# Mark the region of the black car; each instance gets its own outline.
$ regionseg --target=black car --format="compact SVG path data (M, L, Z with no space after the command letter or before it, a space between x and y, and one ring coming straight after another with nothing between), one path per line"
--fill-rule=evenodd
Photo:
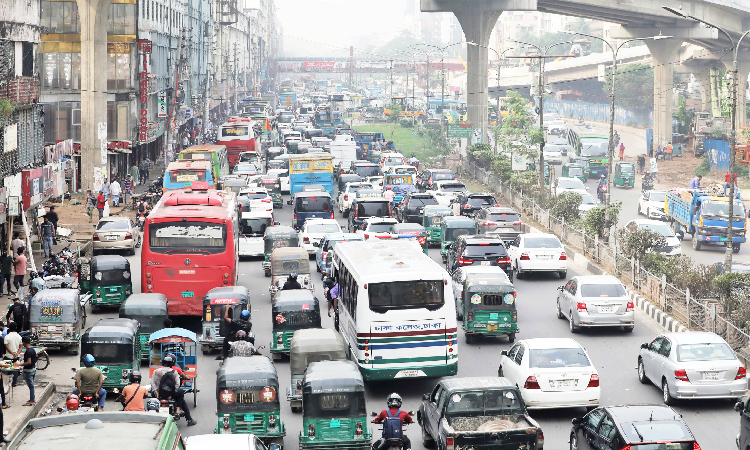
M338 193L346 189L346 184L352 182L362 182L364 177L354 174L341 174L338 178Z
M383 174L378 164L370 162L357 160L357 161L352 162L349 173L358 175L363 178L370 176L379 176Z
M366 197L362 198L355 198L352 203L351 211L349 214L349 222L348 227L350 232L354 232L362 226L364 219L372 217L392 217L392 209L389 201L382 197Z
M497 237L485 235L465 235L458 237L448 249L446 265L448 272L452 273L460 267L475 265L500 266L505 272L512 281L512 273L511 261L504 244L503 240Z
M433 183L437 181L457 179L455 174L450 169L425 169L419 176L417 183L417 187L421 190L426 190L433 189Z
M408 193L402 198L401 202L397 206L397 219L402 222L409 222L421 224L423 223L422 217L424 206L431 205L437 205L439 204L433 195L428 193Z
M667 405L622 405L596 408L581 418L574 418L570 438L570 448L580 450L601 450L620 449L643 450L692 450L700 448L692 434L680 415Z
M491 194L484 192L480 193L464 192L459 192L456 197L452 202L454 211L458 212L461 216L473 217L477 212L483 208L495 206L497 205L497 201Z

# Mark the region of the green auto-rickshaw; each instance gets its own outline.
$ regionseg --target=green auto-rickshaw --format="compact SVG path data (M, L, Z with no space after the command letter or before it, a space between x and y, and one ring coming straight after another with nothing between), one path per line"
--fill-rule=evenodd
M615 166L614 177L613 181L614 185L619 187L630 188L634 187L635 179L635 167L633 163L627 162L617 162Z
M139 337L141 356L142 359L147 359L149 354L148 342L150 334L165 327L165 319L168 319L167 302L166 295L159 293L139 293L137 294L131 294L120 307L119 314L119 318L132 319L136 320L140 324Z
M320 306L319 302L311 290L305 289L279 290L275 295L272 302L272 322L273 326L272 339L269 348L274 361L281 359L282 355L288 355L292 338L296 330L321 327Z
M309 363L316 361L339 360L346 360L347 347L342 337L337 331L326 328L309 328L295 331L292 337L289 349L291 381L287 394L292 412L299 412L302 408L302 393L303 379Z
M454 211L451 207L439 205L428 205L423 208L422 218L424 227L427 232L427 243L439 243L441 240L441 222L445 217L454 215Z
M264 175L257 180L257 184L261 187L265 188L268 192L272 199L273 207L276 208L282 208L283 204L280 180L278 176L268 175Z
M514 342L518 328L516 306L516 292L512 283L505 279L484 274L468 275L464 282L462 299L456 302L457 308L461 308L456 317L463 317L462 324L467 344L471 342L476 335L497 336L507 336L510 342Z
M440 230L441 255L444 264L447 259L447 248L454 242L457 237L464 235L476 235L476 225L473 219L465 216L449 216L443 218L440 225L441 231Z
M569 158L569 164L577 164L583 168L586 179L590 178L590 162L588 158L579 156L571 155Z
M81 339L81 355L89 354L94 355L96 362L95 366L99 368L105 377L102 387L108 392L119 393L121 389L130 384L129 375L134 370L140 370L141 360L141 347L139 337L139 330L140 326L137 320L124 318L113 318L109 319L103 319L84 333ZM83 359L81 359L81 367L83 367Z
M262 264L266 277L271 277L271 269L270 256L274 249L286 247L299 247L299 240L298 233L292 227L280 225L276 225L266 229L263 239L264 243L264 261Z
M315 361L308 365L302 385L303 425L299 435L299 450L317 449L369 450L372 433L367 427L367 419L364 384L361 374L353 361Z
M225 338L229 337L232 331L232 326L225 318L226 308L232 308L228 316L233 320L239 320L242 311L246 310L251 313L249 294L248 288L242 286L223 286L213 288L207 292L203 299L202 328L202 333L198 339L204 356L214 349L221 349Z
M81 280L81 292L92 294L91 299L92 311L102 306L120 306L133 291L132 284L132 274L129 261L121 255L102 255L91 257L89 263L90 280Z
M265 445L276 444L282 446L286 430L280 416L280 404L278 394L279 385L276 369L267 357L258 355L247 357L230 357L223 362L216 373L216 393L218 421L215 434L253 434L263 441Z
M575 163L564 163L561 169L561 177L579 178L584 184L588 180L588 176L585 171L584 167L579 164Z

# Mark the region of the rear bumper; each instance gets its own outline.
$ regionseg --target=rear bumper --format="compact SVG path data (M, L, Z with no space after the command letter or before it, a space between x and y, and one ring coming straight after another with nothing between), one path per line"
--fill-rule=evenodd
M748 393L747 379L741 379L726 383L727 382L714 384L693 383L675 380L676 389L672 393L676 398L685 399L734 399L742 397Z
M726 243L726 236L706 235L700 235L700 233L697 237L698 240L710 243ZM743 237L733 236L732 239L732 243L742 243L746 242L746 237L742 236Z
M93 241L93 248L97 250L106 249L118 250L131 249L135 246L135 242L132 238L127 240L109 241Z
M578 326L583 327L599 327L622 326L633 326L634 324L635 313L633 311L622 314L597 314L593 315L585 312L578 312Z
M546 392L538 389L521 389L522 396L528 409L576 408L577 407L595 407L599 406L601 393L600 388L589 388L579 391Z
M555 272L567 270L567 260L552 259L554 260L534 261L518 261L517 270L524 272Z
M399 378L399 379L406 378L399 375L399 372L411 370L418 370L425 374L409 378L436 378L446 376L457 375L458 360L456 358L448 364L436 366L407 367L391 368L373 368L368 366L370 364L360 365L360 369L364 380L389 380Z

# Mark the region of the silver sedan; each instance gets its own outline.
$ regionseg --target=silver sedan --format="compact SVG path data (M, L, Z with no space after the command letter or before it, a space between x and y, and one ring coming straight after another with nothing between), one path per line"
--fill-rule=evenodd
M662 334L649 343L642 344L638 359L638 375L640 382L646 384L650 382L662 388L664 404L672 405L676 399L738 399L747 393L746 370L728 344L719 336L710 332L684 332Z
M110 216L99 220L97 227L93 235L93 254L101 250L125 250L131 255L135 255L135 250L140 241L140 233L138 227L135 227L130 218L118 216Z
M561 319L568 319L571 333L578 333L582 327L606 327L621 326L627 331L633 331L635 318L634 304L628 296L624 287L617 278L607 275L575 276L564 286L558 288L559 292L557 300L557 316Z

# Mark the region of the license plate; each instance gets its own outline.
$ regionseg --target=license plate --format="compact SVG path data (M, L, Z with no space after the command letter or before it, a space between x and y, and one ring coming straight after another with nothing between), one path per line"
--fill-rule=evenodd
M195 293L186 291L187 292L182 292L181 295L182 298L190 298L194 297L194 294Z
M117 292L118 290L118 288L116 287L110 287L109 290L111 292Z
M480 264L484 266L488 266L492 264L491 263L490 261L481 261Z
M549 260L553 257L550 255L539 255L538 254L537 259L542 260Z
M573 380L557 380L556 385L556 387L560 388L561 387L572 387L573 385Z
M109 236L105 236L105 240L110 241L112 241L117 240L117 236L107 235Z
M329 427L332 428L339 428L341 427L341 423L340 420L334 419L333 418L330 422Z
M719 372L703 372L703 379L706 380L719 380Z
M604 307L599 307L599 312L602 313L611 313L614 311L614 307L610 306L602 306Z
M498 325L488 325L487 327L487 331L496 331L498 329Z
M159 413L166 414L170 413L169 412L169 408L167 407L160 407L159 409Z
M395 376L395 378L404 378L415 377L426 376L426 374L421 370L400 370Z

